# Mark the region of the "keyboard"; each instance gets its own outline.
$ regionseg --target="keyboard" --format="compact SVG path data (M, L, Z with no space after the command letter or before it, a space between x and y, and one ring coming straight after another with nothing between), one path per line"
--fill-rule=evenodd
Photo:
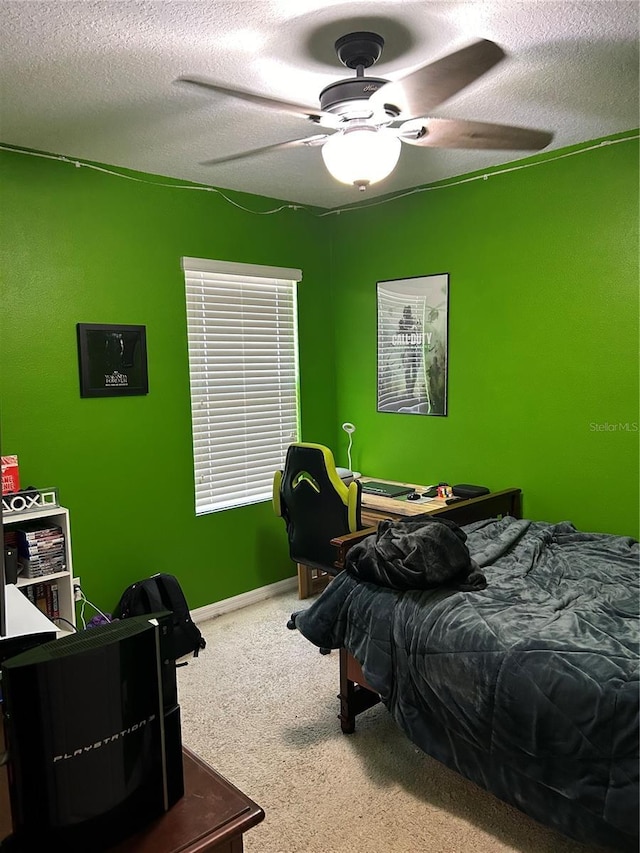
M397 497L414 492L413 488L394 484L372 481L362 483L362 492L368 494L386 497Z

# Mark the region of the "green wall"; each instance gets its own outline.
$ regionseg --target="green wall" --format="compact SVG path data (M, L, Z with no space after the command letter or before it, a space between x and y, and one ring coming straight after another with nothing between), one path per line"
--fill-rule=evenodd
M562 159L539 159L533 167L320 218L302 209L255 216L219 196L154 176L125 172L132 180L18 152L0 152L2 171L1 239L2 313L0 346L2 451L20 455L22 485L58 486L62 503L70 508L75 569L90 600L109 611L126 585L156 570L178 575L193 608L292 576L282 524L268 503L194 518L185 306L180 260L182 255L303 268L304 279L299 288L303 438L332 445L339 464L346 464L346 437L339 426L345 419L355 422L353 465L367 474L425 482L442 479L524 489L526 515L550 520L569 519L584 529L638 534L638 433L592 429L591 424L638 423L638 143L626 141ZM376 281L436 272L450 273L449 415L445 419L376 413ZM145 398L81 399L78 394L76 322L139 323L147 325L150 392ZM271 199L227 193L235 202L260 212L280 205Z
M70 509L75 574L81 577L86 596L102 609L111 610L126 585L155 571L169 571L179 576L191 607L202 606L294 575L281 522L268 502L195 519L184 286L179 258L189 256L302 268L304 279L299 287L303 431L325 442L332 439L335 419L332 392L317 393L317 389L333 389L332 348L324 331L332 323L327 295L326 222L308 212L287 210L269 215L248 214L212 192L152 186L142 181L167 183L167 179L130 173L131 180L62 162L14 152L2 154L1 273L2 451L19 455L22 485L58 486L61 502ZM78 383L76 328L78 322L146 324L150 391L147 396L81 400ZM260 212L280 205L273 200L227 193L238 203Z
M479 180L446 186L332 217L336 333L350 345L337 348L336 383L338 421L351 420L356 424L353 465L365 474L423 483L444 481L484 484L494 489L521 486L527 516L552 521L568 519L583 529L638 536L638 139L627 139L560 159L536 158L533 166ZM444 272L450 273L448 418L376 413L376 281ZM338 436L335 443L346 446L346 436Z

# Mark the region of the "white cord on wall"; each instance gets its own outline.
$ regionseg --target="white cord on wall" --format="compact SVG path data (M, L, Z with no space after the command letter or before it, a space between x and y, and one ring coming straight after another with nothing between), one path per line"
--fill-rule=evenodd
M325 210L320 214L313 208L302 204L286 203L275 208L264 210L255 210L244 207L216 187L204 185L159 182L131 175L91 163L71 159L65 156L18 149L6 144L0 144L0 150L22 155L59 161L79 168L85 168L131 181L174 190L185 190L215 193L231 204L247 213L259 215L269 215L286 210L301 211L320 217L348 213L383 204L418 193L430 192L457 186L479 180L485 180L523 169L546 165L555 161L595 150L602 147L631 141L636 142L640 138L637 134L617 139L606 139L576 150L562 152L556 155L549 153L542 159L526 163L517 163L513 166L500 166L493 168L491 172L476 174L471 176L449 179L440 184L423 186L374 199L367 203L351 204L347 207Z
M113 621L108 615L104 613L94 604L87 598L79 585L74 585L74 591L79 596L79 600L81 603L80 616L84 630L87 628L85 617L85 605L89 605L91 607L107 622Z

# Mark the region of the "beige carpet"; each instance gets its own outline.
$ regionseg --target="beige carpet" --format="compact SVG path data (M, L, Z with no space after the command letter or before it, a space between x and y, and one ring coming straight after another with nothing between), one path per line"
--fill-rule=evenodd
M358 717L355 735L342 735L338 719L338 655L323 656L298 633L285 629L290 612L310 605L292 592L201 623L208 646L201 656L178 670L184 742L266 810L266 819L244 836L246 853L480 853L586 853L594 850L564 838L486 793L415 748L400 731L384 707L377 706Z

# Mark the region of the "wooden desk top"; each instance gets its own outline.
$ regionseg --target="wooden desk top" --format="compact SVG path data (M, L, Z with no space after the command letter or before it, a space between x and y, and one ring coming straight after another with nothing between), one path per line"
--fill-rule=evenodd
M362 522L370 527L330 540L336 548L335 568L344 569L347 552L352 545L375 532L380 521L384 519L395 521L414 515L427 514L451 520L460 525L468 524L483 519L506 515L521 519L522 513L521 489L511 488L468 499L464 499L448 504L442 500L429 500L408 502L400 499L384 498L374 495L367 495L367 505L364 505L364 492L361 512ZM417 487L418 491L425 487Z
M110 853L185 853L203 853L209 851L242 849L241 845L233 846L231 842L264 819L264 810L187 748L183 746L185 795L156 821L137 834L111 849Z
M204 853L208 851L242 851L241 835L263 820L264 810L187 748L183 748L185 794L172 808L155 821L133 836L110 849L110 853ZM0 808L0 839L5 837L11 830L10 812L5 779L0 780ZM6 774L6 768L1 768L2 776Z
M363 491L361 497L361 505L364 510L373 510L384 513L388 513L394 516L404 516L419 515L446 507L447 505L444 499L423 498L415 501L408 501L405 495L394 498L367 493ZM429 486L420 485L371 477L361 477L360 480L363 484L369 481L381 482L408 487L422 494Z

